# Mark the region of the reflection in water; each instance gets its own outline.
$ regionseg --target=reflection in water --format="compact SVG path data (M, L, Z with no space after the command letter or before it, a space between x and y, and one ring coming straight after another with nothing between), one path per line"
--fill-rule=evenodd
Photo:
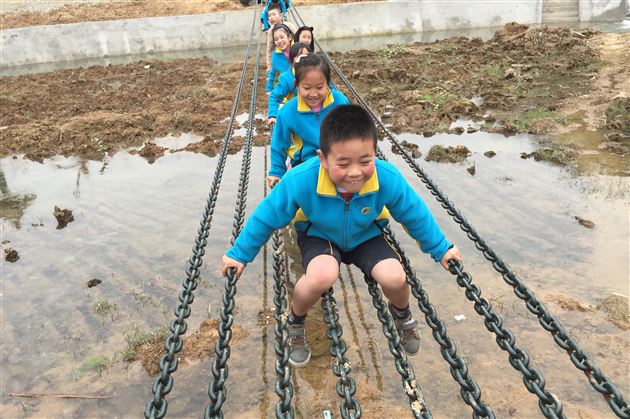
M37 197L35 194L29 193L23 194L11 192L6 181L2 165L0 163L0 217L9 221L17 229L21 228L21 220L24 213L27 208Z

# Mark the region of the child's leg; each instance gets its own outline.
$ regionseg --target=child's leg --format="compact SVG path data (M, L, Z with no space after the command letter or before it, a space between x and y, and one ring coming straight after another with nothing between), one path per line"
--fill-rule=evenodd
M301 317L306 315L309 309L315 304L322 294L332 286L337 279L339 274L339 263L336 258L330 255L323 254L315 257L308 263L305 275L296 283L293 294L293 298L292 309L294 314Z
M379 261L373 268L371 272L371 276L381 287L384 294L394 306L400 310L404 309L408 306L410 294L410 288L406 281L406 275L399 260L392 258Z

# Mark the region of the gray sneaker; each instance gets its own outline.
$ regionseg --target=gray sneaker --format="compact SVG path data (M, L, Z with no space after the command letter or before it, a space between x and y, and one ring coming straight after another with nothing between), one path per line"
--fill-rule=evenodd
M289 363L294 367L300 367L304 366L309 362L311 355L311 350L306 339L305 324L292 324L288 323L288 341L290 353L289 356Z
M401 339L401 343L408 355L414 355L420 350L420 337L418 329L418 321L410 314L405 318L401 319L397 317L391 303L388 304L390 312L394 321L396 329Z

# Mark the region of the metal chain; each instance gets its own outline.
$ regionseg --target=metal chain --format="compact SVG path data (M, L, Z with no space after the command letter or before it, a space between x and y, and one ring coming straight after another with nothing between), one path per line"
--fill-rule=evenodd
M218 327L218 337L215 347L216 356L213 361L212 368L213 379L208 388L208 394L210 401L204 412L204 418L224 418L221 408L227 397L227 391L225 384L229 374L227 362L230 355L230 349L229 344L232 334L231 328L234 321L232 313L235 305L234 298L236 291L236 283L237 279L234 269L229 269L222 299L223 306L220 312L221 321ZM257 46L256 59L254 70L254 82L252 88L246 139L244 144L241 168L231 242L232 245L240 233L245 219L245 210L251 160L254 127L256 111L257 82L258 76L261 44L259 38Z
M408 397L414 418L432 418L432 414L425 402L422 390L416 379L415 374L411 365L408 361L406 353L401 343L401 339L389 314L386 306L383 300L381 292L376 283L370 276L364 274L364 278L368 286L368 290L372 298L372 304L377 310L377 316L382 325L383 334L387 337L389 350L394 357L396 368L402 379L403 388Z
M166 338L165 347L166 354L159 360L160 374L152 386L153 398L147 403L144 413L146 419L162 419L167 412L168 404L165 398L173 388L174 381L171 375L178 368L178 360L175 355L181 351L184 343L181 337L187 330L187 324L185 320L190 316L192 310L189 306L194 302L194 296L193 291L197 288L197 284L214 211L233 131L233 125L243 89L248 60L250 54L256 19L255 13L247 49L238 85L230 115L222 147L220 153L211 188L204 210L191 256L188 261L186 272L187 277L182 282L183 289L179 295L180 303L174 313L176 317L170 324L171 335Z
M457 284L466 290L465 295L469 300L474 302L475 311L485 318L484 323L488 331L496 334L496 341L500 348L509 353L509 362L513 368L523 373L523 382L529 392L538 396L539 400L538 405L543 414L549 418L566 418L562 411L562 405L559 399L545 388L545 379L535 368L529 366L530 357L527 353L516 346L516 340L513 334L503 326L503 320L499 315L493 312L490 304L485 298L481 297L481 290L477 285L472 283L472 278L464 269L463 264L449 259L450 272L457 277Z
M468 368L466 362L459 356L455 342L448 336L446 325L438 316L437 310L431 303L428 295L424 289L403 249L388 224L383 230L384 235L397 253L401 258L401 262L406 274L407 282L411 288L411 292L418 301L418 307L424 313L426 323L432 330L432 334L435 340L440 346L440 352L449 365L452 376L461 387L460 392L462 398L473 410L473 417L489 418L494 419L495 415L490 407L481 400L481 390L473 378L468 375Z
M619 417L626 419L630 418L630 406L617 386L607 375L603 374L595 362L566 331L560 321L551 315L544 303L536 298L534 294L500 257L492 250L460 213L431 179L387 129L337 66L316 41L318 47L327 59L331 67L350 91L360 105L368 111L375 122L402 156L411 168L421 180L440 204L475 244L476 248L481 251L485 258L490 261L494 269L501 274L505 282L511 286L516 296L524 301L528 310L537 317L541 326L551 334L556 344L567 352L573 364L587 376L589 382L594 389L604 396L613 412ZM295 11L300 20L299 12Z
M275 408L277 418L295 418L295 413L291 403L293 392L293 387L291 383L291 368L289 362L288 333L288 303L287 292L285 284L286 277L284 259L284 242L280 231L276 230L273 234L272 238L273 242L274 288L274 298L275 308L274 315L276 322L274 329L276 339L275 346L276 360L275 367L277 378L275 387L275 391L279 398Z
M342 338L343 330L339 322L339 317L336 305L336 301L333 296L333 289L329 288L322 296L321 305L324 311L324 320L328 326L327 334L331 342L329 346L329 352L335 359L332 365L332 372L339 378L336 384L336 393L342 398L340 406L340 413L343 419L351 419L360 418L362 414L362 410L358 401L352 398L356 392L356 385L354 380L350 376L351 366L344 354L347 350L347 346L345 342Z

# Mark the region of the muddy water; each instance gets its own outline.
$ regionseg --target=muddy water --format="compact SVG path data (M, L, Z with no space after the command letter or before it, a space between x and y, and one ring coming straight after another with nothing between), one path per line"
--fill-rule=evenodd
M6 186L3 190L2 239L21 254L18 263L2 263L2 406L5 417L141 417L153 381L138 363L123 363L124 336L133 325L152 331L170 322L217 159L187 152L168 153L151 164L136 155L121 151L104 162L57 158L40 163L7 157L0 162ZM626 178L572 173L563 168L520 158L520 154L538 148L535 138L477 133L460 135L402 136L426 153L432 144L452 145L465 144L474 153L463 164L420 163L479 232L528 284L602 368L628 396L628 336L595 307L613 292L628 296L628 183ZM517 344L531 354L534 366L546 376L547 387L563 401L568 417L613 417L606 404L503 282L387 144L379 144L427 202L448 236L462 248L466 268L516 336ZM419 252L406 234L395 228L426 289L482 390L484 399L501 417L540 417L536 399L522 386L520 373L514 371L451 276ZM270 252L262 251L238 283L236 321L248 334L232 344L228 385L229 395L223 410L227 417L274 417L274 346L273 323L259 322L259 311L273 310ZM361 275L357 270L344 268L335 290L344 336L365 417L407 416L409 411L394 364ZM223 281L218 274L218 262L229 243L241 153L228 157L189 327L189 334L209 315L218 317ZM309 366L294 372L295 405L303 417L319 417L326 409L338 416L338 401L320 308L312 310L307 323L314 355ZM466 417L470 414L428 328L422 321L423 351L411 359L431 410L438 417ZM170 417L198 417L206 406L211 357L182 365L175 374L175 387L168 399ZM257 146L253 153L248 209L263 197L265 149ZM28 391L107 395L110 399L96 400L9 397L7 393ZM73 210L75 220L59 231L52 213L55 205ZM100 373L82 368L88 358L98 355L108 357L108 368ZM94 305L103 299L116 306L106 317L95 314ZM586 311L565 311L566 302L578 301ZM593 229L584 228L574 219L576 215L596 223ZM159 141L161 146L179 150L177 138ZM87 280L101 278L102 284L87 289ZM482 154L490 149L498 154L491 159ZM475 164L474 177L465 170Z

